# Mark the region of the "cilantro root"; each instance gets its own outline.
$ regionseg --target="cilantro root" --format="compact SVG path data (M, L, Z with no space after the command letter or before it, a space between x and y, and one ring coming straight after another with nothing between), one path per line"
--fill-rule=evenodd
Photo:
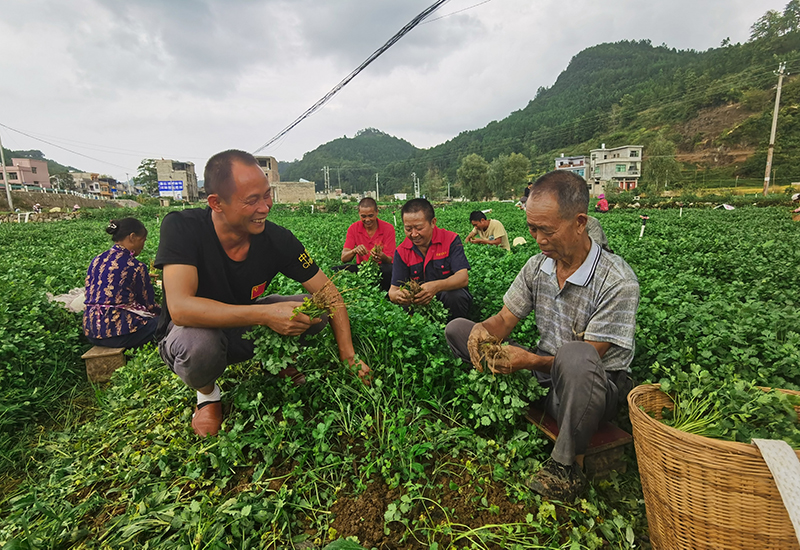
M478 371L483 372L484 364L491 370L500 362L507 364L510 359L507 350L508 344L503 344L495 337L491 336L490 338L479 343L478 347L479 353L478 363L473 365Z
M400 289L408 292L410 301L412 302L418 293L422 290L422 286L415 280L412 279L406 282L401 285Z
M317 291L309 298L304 298L303 303L293 309L292 319L299 314L305 314L312 320L320 317L325 314L329 314L332 318L338 308L344 306L344 303L340 293L337 290L331 278L322 288Z

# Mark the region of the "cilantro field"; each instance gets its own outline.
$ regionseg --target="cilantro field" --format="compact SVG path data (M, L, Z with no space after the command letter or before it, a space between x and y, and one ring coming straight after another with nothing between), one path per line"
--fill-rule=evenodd
M221 436L200 441L189 426L195 397L148 347L131 356L106 388L89 386L80 355L91 346L81 337L80 317L46 301L45 292L59 294L81 285L90 259L111 244L103 231L112 211L86 211L78 221L0 225L0 549L87 548L240 549L253 548L348 548L343 537L366 548L648 548L647 525L633 447L626 450L627 471L593 483L583 498L571 503L545 502L525 488L524 479L550 454L547 440L521 417L527 400L540 393L519 373L507 379L480 373L452 359L437 316L411 315L387 301L364 273L342 275L357 353L373 368L373 383L367 388L339 362L331 331L323 331L296 359L308 382L299 388L268 374L256 361L230 367L221 381L226 418ZM740 207L733 211L703 209L615 210L600 218L613 250L631 264L642 284L633 375L638 382L699 368L722 380L736 376L767 386L800 390L800 246L800 223L792 222L787 207ZM475 321L499 311L506 288L538 246L531 242L506 252L494 247L466 244ZM347 226L358 218L354 210L322 214L306 208L275 207L268 219L293 230L325 272L338 263ZM511 237L528 236L523 212L508 204L482 203L436 208L438 225L467 236L470 210L490 207ZM142 208L135 211L114 210L113 216L136 215L151 233L140 259L148 263L157 250L158 222L167 210ZM534 319L525 319L512 335L519 343L535 343ZM294 294L300 286L279 276L268 291ZM395 212L387 207L380 217L393 224ZM642 240L640 213L650 217ZM625 410L617 422L629 430Z

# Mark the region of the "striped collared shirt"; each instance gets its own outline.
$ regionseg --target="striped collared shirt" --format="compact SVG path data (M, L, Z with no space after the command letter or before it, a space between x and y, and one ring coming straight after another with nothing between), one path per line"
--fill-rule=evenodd
M540 337L538 349L553 356L564 343L581 340L612 343L602 360L606 371L628 369L634 355L635 317L639 299L639 287L637 278L630 266L620 257L603 250L593 240L590 251L584 262L566 281L563 289L559 289L555 261L541 254L532 257L522 269L504 296L504 303L514 316L521 319L533 312Z

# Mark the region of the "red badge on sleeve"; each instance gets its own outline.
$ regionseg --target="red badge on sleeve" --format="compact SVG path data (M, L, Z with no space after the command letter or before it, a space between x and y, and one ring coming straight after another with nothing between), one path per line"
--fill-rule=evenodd
M266 289L266 282L262 283L262 284L255 286L251 289L251 300L254 300L264 293Z

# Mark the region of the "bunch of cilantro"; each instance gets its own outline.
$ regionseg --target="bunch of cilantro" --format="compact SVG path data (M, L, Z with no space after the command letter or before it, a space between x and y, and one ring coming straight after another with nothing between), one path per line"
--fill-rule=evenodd
M697 364L691 364L688 371L676 371L667 369L656 363L653 367L653 373L663 376L660 380L661 390L668 394L674 403L673 409L664 407L662 422L677 429L707 437L750 444L752 438L775 439L783 440L796 449L800 449L800 425L796 408L800 406L800 396L758 386L755 381L746 381L731 371L722 376L712 374Z

